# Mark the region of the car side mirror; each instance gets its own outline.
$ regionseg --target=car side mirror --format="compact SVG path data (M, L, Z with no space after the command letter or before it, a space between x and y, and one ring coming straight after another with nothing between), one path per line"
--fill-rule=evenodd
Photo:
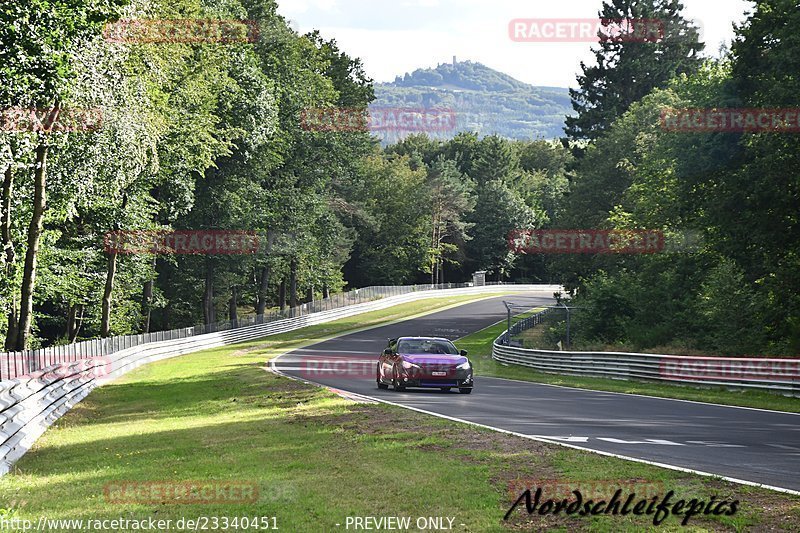
M386 348L383 352L384 355L388 355L386 356L392 355L392 350L390 348Z
M466 357L468 354L467 350L461 350L460 353L460 355Z

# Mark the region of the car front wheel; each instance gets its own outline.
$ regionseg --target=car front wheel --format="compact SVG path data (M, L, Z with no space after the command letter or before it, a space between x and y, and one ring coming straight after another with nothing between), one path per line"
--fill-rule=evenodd
M381 379L380 371L380 367L379 366L377 372L376 376L377 386L380 389L385 390L389 388L388 384L383 383Z
M398 376L398 375L396 368L393 374L393 386L394 390L398 392L402 392L405 391L405 386L402 385Z
M469 394L472 392L472 388L459 388L460 393L463 394Z

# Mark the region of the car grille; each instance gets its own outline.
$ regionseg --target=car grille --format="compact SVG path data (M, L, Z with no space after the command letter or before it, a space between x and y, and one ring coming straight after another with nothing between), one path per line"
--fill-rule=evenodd
M438 378L451 378L455 377L456 370L455 366L451 365L442 365L430 364L428 365L422 365L422 373L425 377ZM439 373L446 373L443 375L435 375L434 372Z
M458 385L457 381L449 380L431 381L433 380L420 380L420 386L441 387L447 387L445 386L455 387Z

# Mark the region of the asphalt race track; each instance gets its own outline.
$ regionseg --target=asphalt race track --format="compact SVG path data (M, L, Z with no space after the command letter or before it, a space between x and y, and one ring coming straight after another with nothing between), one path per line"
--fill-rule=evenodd
M377 389L375 378L376 361L388 338L405 335L438 336L454 340L504 319L506 315L502 300L533 306L552 304L551 294L535 294L507 296L480 301L410 320L347 335L289 353L274 361L274 367L281 372L338 389L471 422L590 449L800 492L800 415L639 396L588 391L480 376L476 375L476 387L471 395L435 390L409 390L403 393Z

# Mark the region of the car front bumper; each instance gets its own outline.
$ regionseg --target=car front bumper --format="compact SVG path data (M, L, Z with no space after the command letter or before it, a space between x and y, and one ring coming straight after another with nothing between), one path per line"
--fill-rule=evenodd
M455 387L462 388L474 388L474 379L471 371L461 370L453 372L448 372L448 376L434 376L427 373L408 373L400 376L400 381L403 386L408 387L431 388Z

